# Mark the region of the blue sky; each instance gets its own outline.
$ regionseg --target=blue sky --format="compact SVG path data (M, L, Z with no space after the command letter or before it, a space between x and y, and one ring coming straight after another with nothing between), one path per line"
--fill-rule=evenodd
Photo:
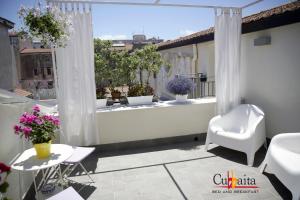
M103 39L131 39L133 34L143 33L147 35L147 37L158 37L166 40L168 39L172 39L211 27L214 23L214 13L212 9L187 8L153 7L138 6L94 5L93 10L94 37L99 37ZM10 20L16 23L17 29L20 25L17 13L20 5L33 6L36 4L37 0L0 0L0 16ZM255 0L180 0L173 0L171 2L182 3L196 3L208 5L233 6L241 6L253 1ZM244 10L243 11L243 16L245 16L290 2L290 0L266 0ZM169 3L171 0L161 0L161 2ZM140 0L139 1L150 2L155 0ZM40 1L44 4L44 0Z

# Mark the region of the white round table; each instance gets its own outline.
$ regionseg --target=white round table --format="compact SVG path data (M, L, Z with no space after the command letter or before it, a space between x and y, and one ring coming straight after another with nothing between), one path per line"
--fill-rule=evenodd
M51 170L49 169L53 169L60 175L58 180L62 181L61 172L59 164L60 164L70 157L73 153L74 150L73 150L72 146L61 144L52 144L51 147L51 154L49 158L43 159L37 159L35 149L33 148L24 151L14 162L11 167L14 170L26 172L32 172L35 189L36 194L38 194L38 189L42 187L43 184L47 183L49 177L48 176ZM35 181L36 174L38 174L40 170L42 170L42 174L43 176L38 187L37 188L36 179ZM58 168L56 167L59 166Z

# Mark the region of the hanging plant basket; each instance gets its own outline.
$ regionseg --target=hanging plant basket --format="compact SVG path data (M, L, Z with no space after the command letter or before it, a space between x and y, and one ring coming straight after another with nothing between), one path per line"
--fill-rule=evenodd
M61 12L55 7L50 7L48 6L43 9L39 8L27 8L22 6L19 10L18 14L22 21L23 26L21 27L21 31L19 31L21 37L27 37L41 40L42 45L53 45L57 47L64 47L72 31L72 25L71 20L68 15L66 15Z

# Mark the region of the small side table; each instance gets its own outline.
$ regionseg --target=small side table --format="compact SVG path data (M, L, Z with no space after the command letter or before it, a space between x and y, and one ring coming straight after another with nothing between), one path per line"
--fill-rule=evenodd
M30 148L30 149L24 151L12 165L11 168L14 170L25 172L31 172L32 174L35 190L37 199L40 199L38 190L45 184L47 183L51 169L55 170L59 175L59 181L63 181L61 173L60 164L70 157L73 153L74 150L73 150L72 146L61 144L52 144L51 147L51 154L49 158L43 159L37 159L36 157L36 153L34 148ZM42 177L39 186L37 186L36 180L36 176L41 170L42 172Z

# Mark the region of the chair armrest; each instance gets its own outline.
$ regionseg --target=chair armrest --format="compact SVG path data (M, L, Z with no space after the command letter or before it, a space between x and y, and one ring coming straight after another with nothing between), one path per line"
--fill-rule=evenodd
M222 118L221 115L218 115L214 117L209 121L209 127L212 125L220 125L220 122Z
M282 133L277 135L272 138L270 146L271 145L277 145L287 147L287 148L292 147L298 147L300 143L300 133Z

